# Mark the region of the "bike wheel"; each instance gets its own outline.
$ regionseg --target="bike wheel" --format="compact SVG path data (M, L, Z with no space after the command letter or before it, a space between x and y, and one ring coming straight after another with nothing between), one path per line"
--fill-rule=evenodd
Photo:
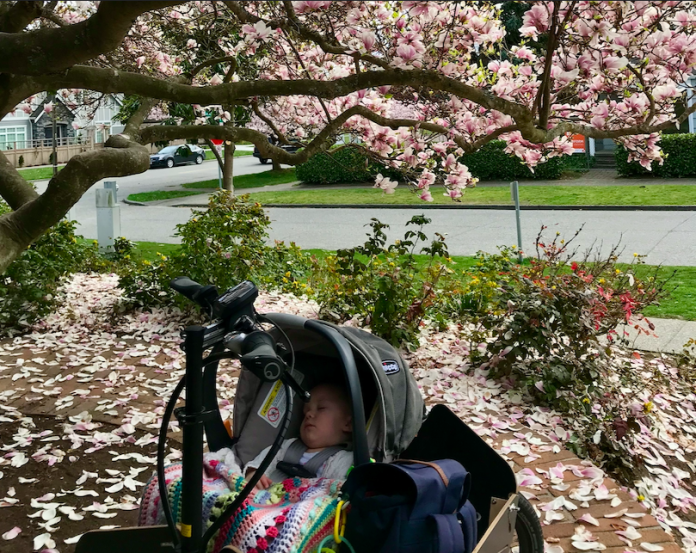
M544 553L544 543L542 527L532 505L525 497L520 494L518 500L518 509L515 526L518 549L519 553Z

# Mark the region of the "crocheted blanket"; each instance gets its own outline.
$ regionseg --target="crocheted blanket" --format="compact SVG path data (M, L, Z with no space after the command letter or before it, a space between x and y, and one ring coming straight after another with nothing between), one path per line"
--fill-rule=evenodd
M290 478L265 490L252 492L239 509L222 527L208 544L208 553L215 553L230 543L246 553L309 553L315 551L322 540L333 532L333 524L340 488L344 481L320 478L312 479ZM203 513L204 529L210 526L215 519L220 516L243 488L246 483L242 475L232 471L220 461L204 461L203 489ZM139 525L166 524L160 501L157 478L154 474L146 485L140 506ZM167 490L173 517L177 522L181 522L181 463L176 463L165 468Z

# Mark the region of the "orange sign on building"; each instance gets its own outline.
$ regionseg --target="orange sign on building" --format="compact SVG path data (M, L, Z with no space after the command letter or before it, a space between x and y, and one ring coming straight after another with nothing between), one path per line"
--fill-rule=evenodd
M585 137L580 134L573 134L572 138L574 153L585 153L586 149L585 148Z

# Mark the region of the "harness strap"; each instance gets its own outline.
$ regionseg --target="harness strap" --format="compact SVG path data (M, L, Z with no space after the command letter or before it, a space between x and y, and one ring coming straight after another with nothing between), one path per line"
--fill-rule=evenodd
M300 464L300 460L308 448L300 439L296 439L288 448L285 456L283 460L277 464L277 468L290 476L296 476L313 478L317 476L317 473L321 467L330 457L347 448L340 446L333 446L325 448L314 455L308 462L303 465Z

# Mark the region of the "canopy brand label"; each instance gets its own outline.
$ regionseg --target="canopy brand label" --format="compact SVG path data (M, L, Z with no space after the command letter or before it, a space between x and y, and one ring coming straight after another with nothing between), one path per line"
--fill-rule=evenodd
M398 373L400 369L398 363L394 360L383 360L382 364L385 374L390 375Z

